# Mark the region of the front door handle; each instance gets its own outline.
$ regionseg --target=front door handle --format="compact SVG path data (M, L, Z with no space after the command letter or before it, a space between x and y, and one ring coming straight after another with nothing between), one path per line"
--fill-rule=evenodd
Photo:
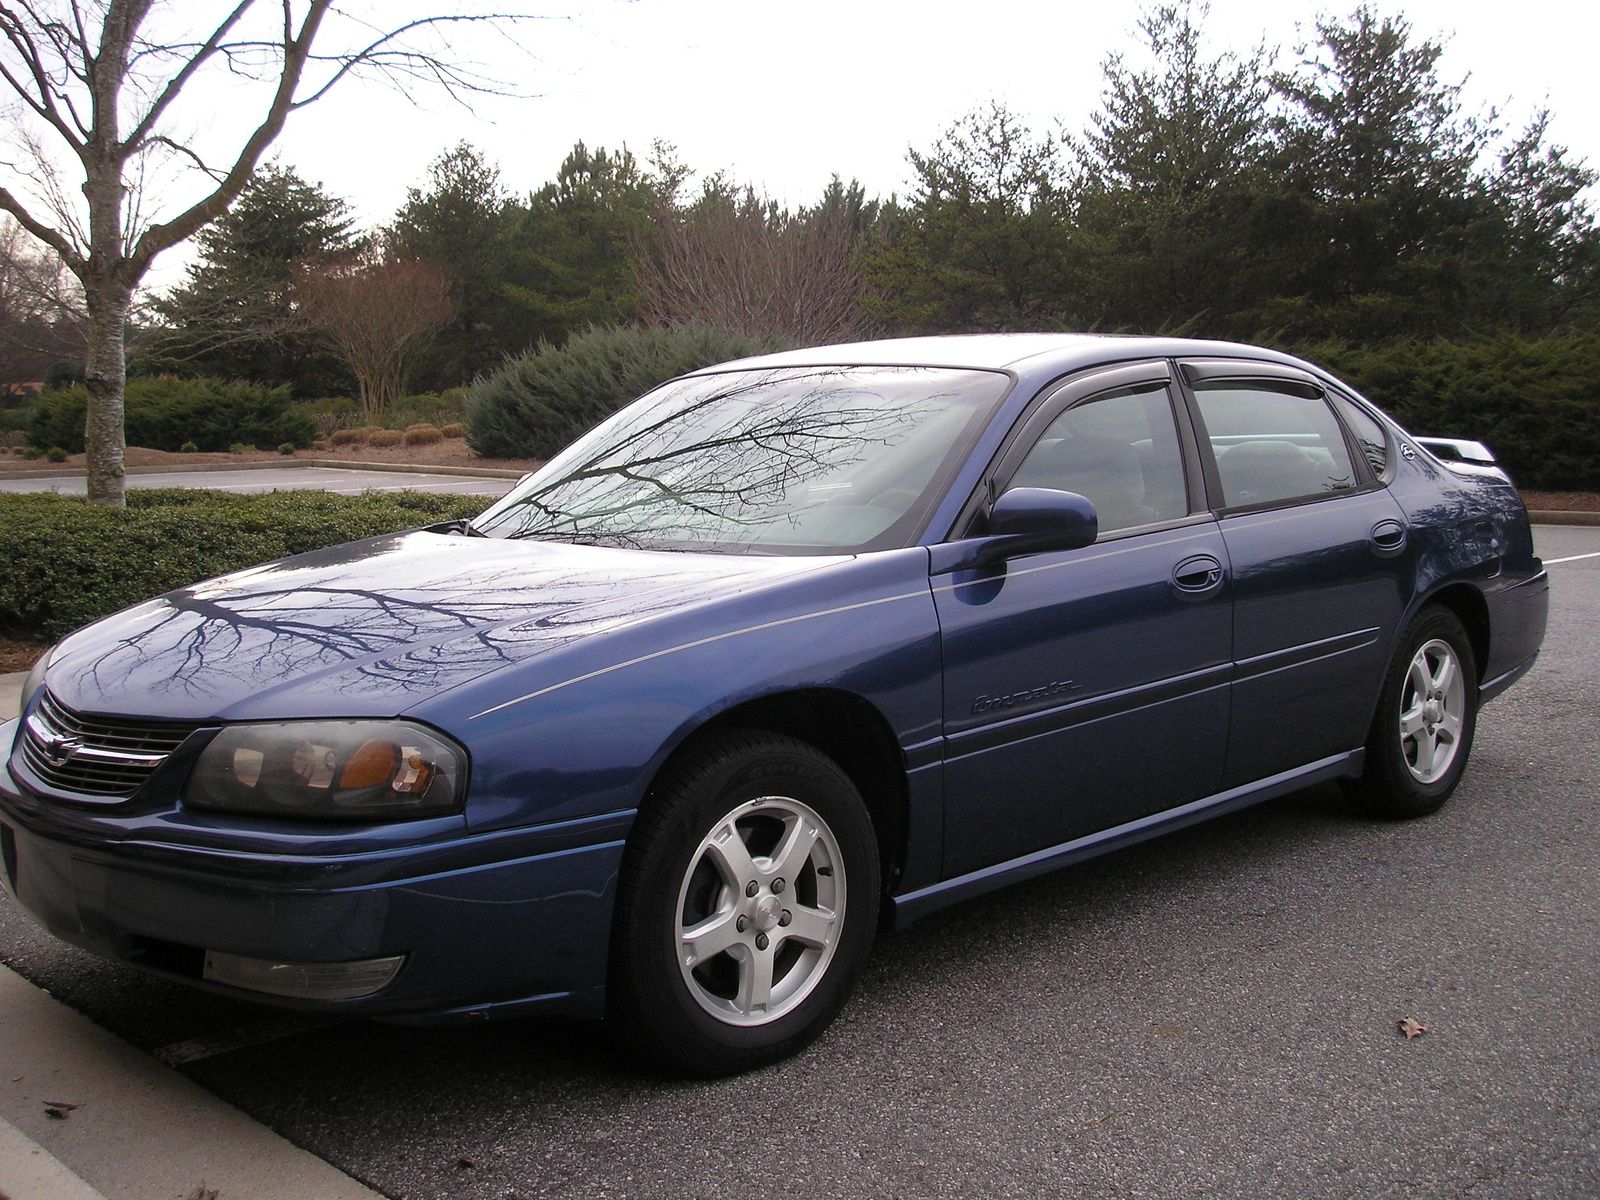
M1376 523L1369 534L1370 544L1376 554L1385 557L1396 555L1404 548L1407 538L1406 526L1399 520L1387 518Z
M1196 597L1212 593L1222 585L1225 577L1225 571L1220 561L1209 554L1199 554L1182 560L1173 570L1172 581L1174 588L1184 597Z

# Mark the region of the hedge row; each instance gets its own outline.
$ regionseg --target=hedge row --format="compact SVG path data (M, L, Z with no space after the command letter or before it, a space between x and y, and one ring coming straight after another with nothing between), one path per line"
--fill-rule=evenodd
M129 445L176 452L191 441L201 451L225 451L237 443L272 449L288 442L296 447L310 446L316 435L315 424L292 404L288 384L270 388L259 384L210 378L181 379L165 376L129 379L125 394L126 439ZM88 395L86 389L79 387L40 394L28 430L29 443L42 451L56 446L76 454L84 449L84 421Z
M475 381L466 399L467 442L479 455L507 458L549 458L576 437L624 405L664 381L712 364L764 352L775 347L745 336L702 327L682 327L670 329L594 328L574 335L559 349L545 342L518 357L509 358L500 369Z
M130 490L126 510L90 506L83 498L44 494L0 494L0 609L0 636L26 640L57 637L92 620L170 590L262 562L335 544L475 514L487 506L483 498L404 492L348 497L310 490L249 495L185 489Z
M1486 443L1522 489L1587 490L1600 488L1600 332L1534 340L1507 335L1480 342L1411 341L1379 346L1327 343L1297 347L1295 352L1324 366L1348 382L1418 435L1466 437Z

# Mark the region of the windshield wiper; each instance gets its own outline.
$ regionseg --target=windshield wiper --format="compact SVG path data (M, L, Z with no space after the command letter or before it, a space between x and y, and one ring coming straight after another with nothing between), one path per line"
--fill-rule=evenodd
M476 527L469 518L459 518L424 527L425 531L443 534L456 534L462 536L487 538L491 535Z

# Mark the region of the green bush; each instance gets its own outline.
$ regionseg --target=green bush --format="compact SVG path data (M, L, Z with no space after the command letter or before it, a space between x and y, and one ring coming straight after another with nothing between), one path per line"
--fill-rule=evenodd
M0 636L27 640L56 638L72 629L148 597L250 565L339 543L474 514L488 506L484 498L432 493L373 493L350 497L312 490L246 495L187 489L130 490L125 511L89 505L83 498L44 493L0 494L0 560L8 566L0 575Z
M1580 491L1600 488L1600 333L1533 339L1507 335L1479 342L1409 341L1373 347L1337 342L1298 346L1295 352L1330 369L1420 436L1452 436L1479 440L1488 445L1521 488Z
M183 453L193 453L198 452L199 446L194 441L190 440L180 444L179 451Z
M52 463L60 463L65 462L69 455L67 451L59 446L52 446L44 453L47 460Z
M384 427L402 430L411 425L422 423L434 425L461 421L467 388L453 388L440 393L422 393L399 398L383 413L376 416ZM321 436L332 437L338 432L352 430L366 423L366 415L355 401L345 396L294 402L294 410L307 417Z
M296 450L294 443L287 441L279 445L278 452L284 456L290 456L294 454Z
M668 329L594 328L574 335L559 349L545 342L474 382L466 401L467 443L479 455L508 458L547 458L611 413L664 381L714 363L760 353L775 347L745 336L698 326Z
M125 396L127 444L175 452L188 441L205 451L227 450L234 443L310 445L317 431L311 421L292 406L287 385L271 388L255 383L208 378L180 379L163 376L128 380ZM40 394L29 429L29 442L40 450L57 444L73 452L82 452L87 392L82 386Z

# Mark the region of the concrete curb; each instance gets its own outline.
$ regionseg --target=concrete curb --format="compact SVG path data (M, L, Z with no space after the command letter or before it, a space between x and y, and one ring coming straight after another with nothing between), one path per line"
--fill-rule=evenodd
M7 1200L104 1200L103 1194L83 1181L46 1150L6 1121L0 1118L0 1196Z
M331 459L281 459L246 462L228 462L125 468L125 475L178 474L227 471L270 470L315 467L348 470L365 470L379 472L518 479L528 472L500 468L458 467L436 464L412 465L397 463L378 463ZM0 471L0 480L51 478L66 475L76 476L82 472L55 467L47 469L34 468Z
M1548 510L1546 511L1529 511L1529 519L1532 524L1576 526L1600 526L1600 512Z
M0 723L7 721L16 715L22 688L27 676L27 672L17 672L13 673L0 674ZM3 1190L0 1190L0 1197L3 1197Z
M64 1200L103 1195L106 1200L147 1200L212 1193L230 1200L280 1200L290 1197L324 1200L382 1200L376 1192L260 1124L57 1001L9 969L0 966L0 1038L4 1063L0 1078L0 1118L97 1192L18 1191L13 1200L60 1196ZM50 1164L29 1154L41 1170ZM0 1160L13 1157L0 1148Z

